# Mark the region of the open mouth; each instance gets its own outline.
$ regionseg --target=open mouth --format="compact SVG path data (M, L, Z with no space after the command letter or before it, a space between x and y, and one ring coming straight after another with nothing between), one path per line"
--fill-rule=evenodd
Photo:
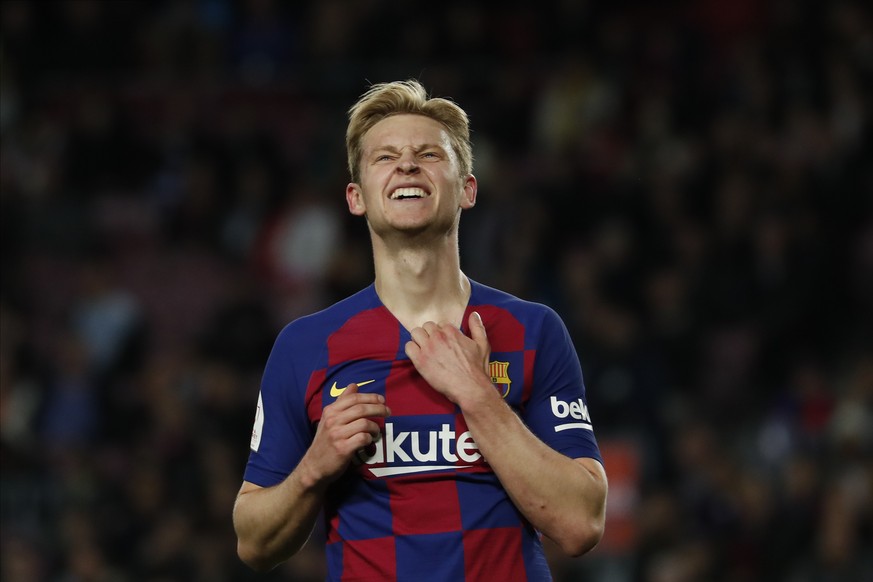
M395 190L390 196L390 200L397 200L420 199L428 197L429 195L426 191L421 188L415 187L403 187Z

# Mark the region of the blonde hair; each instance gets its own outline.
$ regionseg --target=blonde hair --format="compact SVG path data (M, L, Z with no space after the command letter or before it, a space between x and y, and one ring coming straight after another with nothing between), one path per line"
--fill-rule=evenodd
M360 178L360 166L363 137L376 123L389 116L400 114L416 114L428 117L442 124L448 133L451 144L458 159L461 175L466 176L472 173L473 159L468 117L465 111L453 101L443 98L429 98L425 89L416 79L375 84L370 87L348 111L349 119L346 135L346 143L348 159L348 167L352 182L358 182Z

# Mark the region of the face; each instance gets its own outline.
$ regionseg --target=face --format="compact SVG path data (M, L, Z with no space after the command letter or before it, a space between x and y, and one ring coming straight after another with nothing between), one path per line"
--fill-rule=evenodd
M350 211L356 215L365 215L372 230L379 236L399 232L414 233L432 231L438 233L456 227L460 210L472 207L476 196L476 179L471 175L461 177L456 154L452 149L447 130L438 122L422 115L401 114L388 117L378 122L363 136L360 169L360 182L347 185L346 196Z

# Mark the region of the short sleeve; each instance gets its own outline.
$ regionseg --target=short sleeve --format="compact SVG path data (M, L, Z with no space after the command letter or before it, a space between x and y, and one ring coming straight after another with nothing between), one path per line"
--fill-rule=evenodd
M296 375L295 358L300 356L300 350L296 349L294 327L292 323L280 332L274 344L263 373L250 446L250 453L244 476L245 480L264 487L271 486L283 481L297 465L311 443L313 437L312 428L307 416L305 402L306 379Z
M602 461L587 403L583 375L578 355L565 325L556 312L546 306L536 341L536 349L531 396L522 414L522 418L534 434L554 449L572 458L587 457Z

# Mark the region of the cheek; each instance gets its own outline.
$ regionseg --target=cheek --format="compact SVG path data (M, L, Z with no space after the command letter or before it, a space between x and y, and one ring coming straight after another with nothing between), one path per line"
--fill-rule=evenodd
M369 168L361 177L361 186L366 189L368 193L379 192L385 188L387 183L391 178L393 174L392 170L386 166L378 166L373 168Z

